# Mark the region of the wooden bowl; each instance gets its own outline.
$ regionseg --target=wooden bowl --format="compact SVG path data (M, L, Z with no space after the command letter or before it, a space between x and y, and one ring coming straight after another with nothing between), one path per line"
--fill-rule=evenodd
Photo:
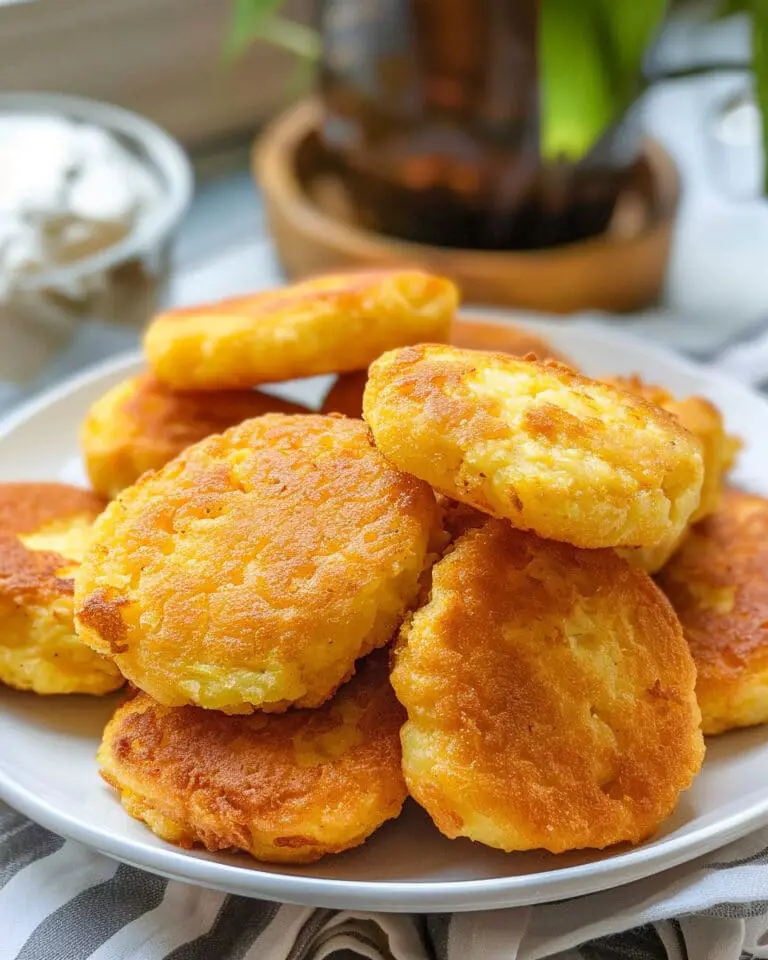
M657 143L649 140L643 143L644 174L620 200L606 233L588 240L543 250L502 252L455 249L407 242L365 230L354 223L354 213L338 181L326 181L318 161L318 131L322 107L317 99L307 99L270 123L253 150L253 173L265 199L269 223L281 263L290 279L325 271L377 265L418 264L456 279L466 302L494 304L561 313L590 308L626 312L644 306L658 297L666 267L680 185L673 161Z

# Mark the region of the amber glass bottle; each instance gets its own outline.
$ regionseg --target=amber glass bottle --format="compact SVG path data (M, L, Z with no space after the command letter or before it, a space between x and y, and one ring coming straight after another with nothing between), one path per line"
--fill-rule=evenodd
M620 157L608 136L593 154L577 164L542 162L539 149L539 83L536 52L538 0L327 0L319 6L324 50L320 89L327 109L321 137L327 157L344 182L362 224L383 233L419 242L476 249L531 249L577 240L600 232L607 226L618 194L635 159L622 136Z

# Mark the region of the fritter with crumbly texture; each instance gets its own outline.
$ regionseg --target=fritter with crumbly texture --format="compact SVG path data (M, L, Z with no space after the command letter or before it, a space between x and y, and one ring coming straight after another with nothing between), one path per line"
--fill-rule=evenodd
M190 445L248 419L270 412L292 413L309 412L302 407L254 390L203 392L178 392L165 387L149 373L123 381L112 388L92 406L82 426L80 436L86 467L94 490L111 499L147 471L159 469Z
M157 378L175 389L234 389L319 374L363 369L386 349L427 340L444 342L459 299L453 282L416 269L341 273L314 278L284 288L223 301L211 305L172 310L153 319L143 342L147 359Z
M319 710L235 717L194 707L163 707L143 693L119 708L106 728L98 759L104 779L119 791L124 808L162 839L189 848L199 843L211 851L238 848L249 852L259 860L284 863L307 863L361 844L383 823L399 814L407 792L402 775L399 730L405 716L389 685L386 657L375 656L363 662L356 677Z
M41 694L103 694L121 687L123 680L114 664L82 644L75 634L73 618L73 575L86 546L93 521L105 505L101 498L88 491L58 483L0 483L0 682L21 690L28 690Z
M316 415L267 414L196 444L156 473L146 475L112 502L96 524L94 540L76 579L76 605L79 634L95 650L112 655L129 680L166 706L194 704L231 713L319 706L354 672L356 659L389 641L418 592L420 579L440 526L434 495L426 484L399 472L374 448L362 421Z
M422 479L444 494L545 537L591 548L614 546L653 546L682 531L699 502L703 476L701 445L672 415L622 390L580 376L561 364L522 360L503 355L436 345L420 345L390 352L371 365L364 400L364 414L379 449L399 468Z
M718 510L693 528L685 543L659 575L658 582L669 598L680 619L697 668L697 695L702 712L704 733L716 734L729 729L768 722L768 499L731 489L725 492Z
M699 711L694 694L695 668L674 612L650 578L609 550L581 550L516 530L503 520L488 520L482 527L469 531L433 569L431 598L405 623L396 649L392 684L409 717L402 731L404 773L409 791L448 838L465 837L507 851L542 848L555 853L578 848L601 848L621 842L640 843L672 812L679 796L699 770L704 753Z

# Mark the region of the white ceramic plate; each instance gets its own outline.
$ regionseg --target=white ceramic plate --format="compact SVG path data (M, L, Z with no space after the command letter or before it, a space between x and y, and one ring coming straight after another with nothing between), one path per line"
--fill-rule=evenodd
M657 836L639 848L552 856L544 853L504 854L464 840L450 841L440 836L421 810L410 801L400 819L383 827L364 847L308 867L291 869L258 864L246 857L184 852L162 842L122 811L113 793L97 776L94 755L102 728L117 699L39 698L2 689L0 693L0 796L48 828L123 861L169 877L245 895L319 906L394 911L439 911L488 909L571 897L622 884L667 869L732 840L768 822L768 728L755 728L711 740L703 771ZM729 427L747 441L734 481L749 489L768 494L768 404L743 387L649 345L588 325L570 321L540 325L554 343L590 374L637 373L680 394L700 393L709 396L725 412ZM58 479L83 483L77 440L78 427L89 405L112 385L139 367L138 357L128 357L104 365L47 394L0 425L0 481ZM321 381L280 391L304 400L320 397Z

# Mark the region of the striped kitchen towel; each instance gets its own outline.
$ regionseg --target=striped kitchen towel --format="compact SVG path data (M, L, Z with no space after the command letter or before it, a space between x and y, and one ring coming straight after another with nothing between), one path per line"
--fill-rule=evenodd
M768 828L692 863L629 885L560 903L471 914L417 916L339 911L282 905L207 890L149 875L55 836L0 803L0 960L324 960L531 960L553 956L561 960L739 960L768 957Z

